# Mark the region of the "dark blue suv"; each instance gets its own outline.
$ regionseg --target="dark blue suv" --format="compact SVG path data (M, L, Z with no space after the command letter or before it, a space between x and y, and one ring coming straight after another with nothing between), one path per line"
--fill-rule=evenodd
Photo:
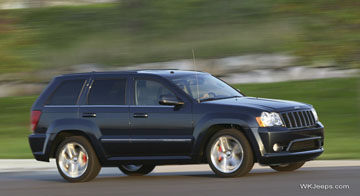
M102 167L117 167L127 175L144 175L150 173L156 165L175 164L195 164L208 163L216 174L223 177L243 176L252 169L254 162L269 166L278 171L291 171L299 168L307 161L318 157L323 151L323 125L319 122L315 109L310 105L297 102L248 97L219 79L207 73L191 71L167 70L139 70L141 71L98 72L62 75L54 78L33 105L31 113L31 125L33 133L29 137L30 145L35 158L40 161L47 161L51 158L55 158L59 172L67 180L74 182L88 181L96 177Z

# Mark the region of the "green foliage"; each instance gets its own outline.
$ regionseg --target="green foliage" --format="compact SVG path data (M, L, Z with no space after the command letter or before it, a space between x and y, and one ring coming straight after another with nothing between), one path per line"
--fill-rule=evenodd
M28 71L46 68L69 66L74 64L93 63L118 66L140 63L164 61L185 58L191 58L191 49L195 48L198 58L212 58L253 53L263 53L284 52L302 57L298 63L331 62L343 67L359 67L360 49L359 43L360 37L359 2L355 0L324 0L314 1L280 0L271 1L265 0L175 0L171 1L155 0L130 0L115 4L100 4L85 6L66 6L30 9L0 10L0 73L15 72L22 70Z
M301 81L261 84L249 84L233 85L240 89L249 96L255 96L279 99L286 99L309 103L315 107L319 115L321 121L325 126L325 152L320 159L359 159L360 144L360 133L358 129L360 126L360 80L357 78L346 78L342 79L328 79L305 81ZM30 107L37 97L33 96L25 96L23 97L18 97L0 98L0 106L1 110L0 117L0 158L32 158L27 138L30 133L29 128L29 119Z
M16 97L0 98L0 106L1 110L0 115L0 158L31 158L32 156L29 144L28 145L27 137L30 133L30 109L33 102L35 101L36 97L32 96L26 96L22 97Z

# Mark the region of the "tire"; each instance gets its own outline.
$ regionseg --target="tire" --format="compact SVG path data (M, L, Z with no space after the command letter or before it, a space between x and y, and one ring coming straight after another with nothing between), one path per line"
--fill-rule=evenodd
M293 171L298 169L302 167L305 163L306 162L297 162L293 163L290 163L285 165L281 165L273 166L270 165L271 168L275 170L280 172Z
M125 174L129 176L141 176L149 174L151 172L152 172L156 165L147 164L145 165L123 165L119 166L119 169Z
M95 178L98 174L101 168L101 166L99 162L96 154L94 150L88 140L83 137L79 136L73 136L65 139L59 146L56 153L56 162L58 170L61 176L66 180L72 182L84 182L89 181Z
M243 133L238 130L230 129L225 129L218 132L213 136L212 136L207 145L206 153L208 162L212 170L220 177L237 177L242 176L248 173L252 168L254 164L254 156L250 145L247 139ZM224 137L227 141L225 143Z

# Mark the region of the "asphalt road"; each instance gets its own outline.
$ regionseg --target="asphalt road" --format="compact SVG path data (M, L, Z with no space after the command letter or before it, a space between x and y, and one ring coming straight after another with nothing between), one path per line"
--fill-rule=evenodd
M129 177L125 176L116 168L104 168L96 179L92 181L84 183L69 183L63 180L55 169L45 170L37 169L33 171L9 172L0 172L0 196L5 196L9 195L14 196L24 195L29 196L33 195L42 196L49 195L53 196L58 195L84 195L88 196L93 195L99 196L112 195L127 195L147 196L154 195L159 196L168 195L172 196L177 195L187 196L194 195L212 195L221 196L244 195L265 196L274 195L278 196L285 195L360 195L360 166L314 167L306 167L294 172L276 172L269 168L257 166L248 175L238 178L218 178L204 165L200 171L193 171L197 166L179 166L172 170L156 169L151 175L139 177ZM313 187L318 185L317 189L301 189L300 184L309 184ZM335 185L348 185L350 189L335 189ZM325 190L325 186L329 187L330 185L334 188Z

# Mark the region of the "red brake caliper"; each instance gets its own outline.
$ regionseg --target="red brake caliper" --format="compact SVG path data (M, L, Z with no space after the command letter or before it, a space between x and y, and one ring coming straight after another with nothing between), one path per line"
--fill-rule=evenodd
M222 161L223 157L220 155L218 159L219 162ZM222 149L220 145L218 148L219 153L220 152L222 152Z
M84 154L83 153L82 159L85 164L87 161L87 156Z

